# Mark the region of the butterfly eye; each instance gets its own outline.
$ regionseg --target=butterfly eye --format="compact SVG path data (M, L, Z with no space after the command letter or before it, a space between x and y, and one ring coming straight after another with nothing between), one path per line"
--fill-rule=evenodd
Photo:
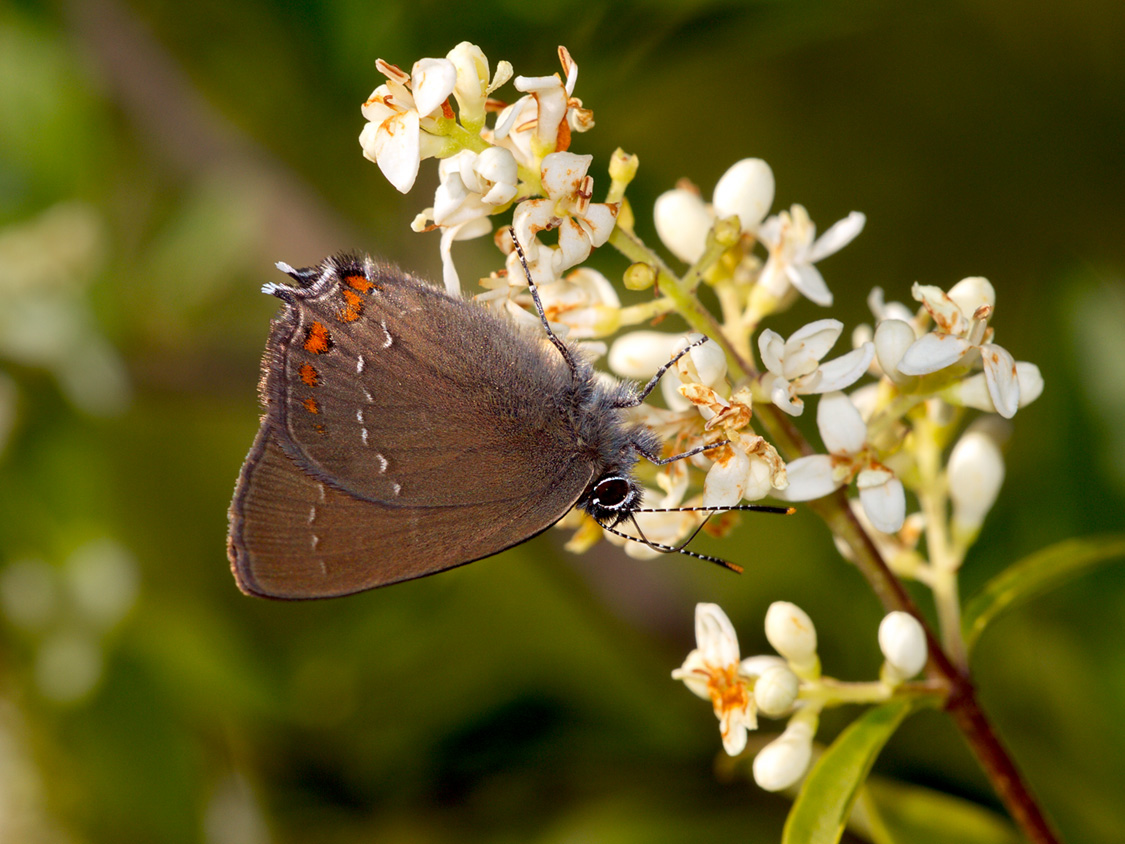
M595 484L590 496L592 504L612 510L620 509L633 499L634 495L632 487L627 478L619 477L610 477L602 479Z

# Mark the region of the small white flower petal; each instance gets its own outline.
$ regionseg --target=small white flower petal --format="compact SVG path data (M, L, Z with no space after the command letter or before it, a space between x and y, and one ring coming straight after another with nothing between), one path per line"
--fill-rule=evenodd
M781 410L791 416L800 416L803 412L804 406L803 401L796 396L790 388L789 382L782 376L767 374L763 380L763 385L769 392L772 402Z
M984 368L984 374L989 393L998 413L1005 418L1013 418L1020 405L1020 385L1018 380L1016 363L1011 354L1001 347L993 344L985 344L980 347Z
M851 455L857 454L864 446L867 434L866 425L859 411L846 394L839 391L823 394L819 402L817 410L817 424L824 444L829 453Z
M938 371L955 363L974 347L967 341L953 335L942 333L929 333L915 341L904 353L898 367L899 372L906 375L923 375Z
M705 660L712 666L727 666L740 661L737 635L727 615L716 603L698 603L696 609L695 626L697 645Z
M555 253L554 264L555 276L559 277L566 270L579 264L586 260L592 250L592 246L589 238L577 220L572 217L564 217L558 228L558 247Z
M750 467L742 497L748 501L757 501L770 494L774 488L774 469L767 461L756 456L750 456Z
M807 501L823 497L833 492L843 484L835 478L833 457L826 454L800 457L786 464L786 471L789 483L788 487L775 493L778 498L789 501Z
M912 287L912 295L915 300L920 301L933 318L940 332L961 336L967 330L968 324L966 317L962 312L959 306L939 287L915 283Z
M830 307L834 302L833 296L821 274L812 263L794 263L787 266L786 274L795 289L811 301L824 307Z
M876 529L889 534L897 533L902 527L905 520L906 501L903 484L888 471L879 469L861 471L857 478L857 486L861 503L868 518Z
M830 318L815 321L800 328L789 337L784 346L785 375L790 378L798 377L814 370L819 362L828 352L838 339L843 329L843 322Z
M419 116L424 117L439 109L444 101L452 94L457 82L457 70L453 62L443 58L427 58L416 61L412 69L411 88L414 98L415 108Z
M406 111L388 118L378 127L372 146L372 151L378 167L390 183L400 192L404 194L410 191L417 176L421 159L419 117L416 111Z
M698 376L699 383L709 386L715 386L723 382L727 368L727 362L726 357L722 349L715 341L708 338L705 342L691 349L686 356L694 367ZM673 348L673 353L677 353L690 343L696 342L703 339L703 334L694 332L681 339Z
M994 308L996 297L994 287L985 277L969 277L960 281L951 288L947 295L959 308L966 318L972 317L980 307L986 307Z
M690 653L681 667L673 670L671 675L673 679L682 681L692 693L705 700L710 700L710 690L707 678L707 667L701 651L695 648Z
M492 146L480 153L473 164L473 170L486 184L491 185L483 200L492 205L503 205L512 199L516 194L518 178L518 166L512 153L503 147Z
M572 197L576 194L583 183L588 169L593 159L593 155L579 155L567 152L557 152L546 155L541 166L541 181L545 193L553 200Z
M808 258L809 262L816 262L840 250L861 233L865 225L866 219L864 214L853 211L845 218L836 222L818 238L812 247Z
M759 349L763 364L768 371L777 375L784 377L784 365L785 341L778 333L770 329L764 329L760 334L758 340Z
M703 508L718 507L728 507L737 504L744 496L750 468L750 457L741 449L731 445L708 453L708 455L718 453L705 478L702 504Z
M766 162L757 158L747 158L736 163L727 170L716 185L713 196L713 206L720 218L737 214L743 231L753 231L763 221L773 201L775 189L774 175Z
M737 713L730 710L724 710L720 722L720 731L725 752L731 756L737 756L745 749L748 737L747 725L741 717L742 713Z
M654 205L654 222L659 238L675 256L685 263L692 264L701 257L705 248L707 235L712 225L712 220L701 198L693 192L682 189L675 189L661 194Z
M917 339L912 327L908 322L897 319L883 319L876 327L874 335L875 350L881 370L895 382L900 383L908 378L898 370L898 366L907 350Z
M878 640L881 651L897 677L905 680L917 675L925 666L927 659L927 644L922 626L914 616L902 611L893 611L884 617L878 629Z
M815 383L815 393L839 390L851 385L866 373L875 354L874 343L868 342L858 348L819 367L819 377Z
M988 412L998 412L993 402L986 380L985 373L981 372L953 385L942 392L941 396L952 403ZM1038 398L1045 386L1039 368L1034 364L1026 362L1016 362L1016 376L1019 383L1019 406L1023 407Z
M619 208L618 204L595 203L589 205L584 214L578 219L586 232L593 247L600 247L607 242L616 224L617 216Z
M1035 364L1027 362L1016 362L1017 379L1019 383L1019 403L1022 407L1036 400L1042 393L1045 385L1040 370Z

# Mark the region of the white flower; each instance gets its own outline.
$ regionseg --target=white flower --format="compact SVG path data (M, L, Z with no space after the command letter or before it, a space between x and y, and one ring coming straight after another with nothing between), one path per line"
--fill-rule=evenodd
M936 372L957 363L970 366L980 362L984 369L984 379L991 402L1002 417L1012 418L1020 405L1020 385L1016 363L1011 354L1001 347L990 342L993 332L988 323L994 309L995 293L991 284L982 277L970 277L959 282L947 294L937 287L915 284L912 289L913 298L921 301L934 320L935 328L914 342L906 351L898 365L898 371L906 375L918 376Z
M859 212L853 212L829 228L820 238L816 238L816 229L803 206L794 204L789 212L783 211L765 221L758 230L758 237L769 250L769 257L758 279L758 285L780 299L788 292L790 285L807 298L817 304L828 306L832 304L833 297L815 263L843 248L861 232L865 224L865 216Z
M752 687L747 676L742 673L737 636L729 619L718 605L701 603L696 606L695 624L697 648L691 651L682 666L672 672L672 678L682 680L695 695L712 702L715 715L719 720L724 749L731 756L737 755L745 749L748 730L757 729L756 708Z
M510 149L521 166L535 171L544 157L553 152L566 150L569 146L571 131L585 132L593 126L592 114L581 106L581 102L572 96L579 70L566 48L559 46L559 56L565 76L565 81L556 74L540 77L517 76L513 85L527 95L506 108L499 115L491 139L496 144Z
M414 64L412 74L408 75L399 68L380 59L375 64L389 80L375 90L362 107L363 116L369 121L359 136L364 156L377 164L390 183L402 193L407 193L413 185L422 159L438 155L447 148L447 140L430 132L438 118L445 116L443 108L457 81L457 69L449 59L422 59Z
M913 615L900 611L893 611L884 617L878 629L878 642L886 660L882 673L885 681L895 685L918 674L925 665L927 658L927 644L922 626Z
M755 781L764 790L774 792L782 790L796 783L807 771L812 755L812 743L818 720L818 712L808 709L796 712L781 736L759 751L753 762L753 773Z
M726 434L729 441L727 445L707 451L707 457L713 461L704 481L703 506L707 508L720 508L733 506L742 500L753 501L785 489L789 482L787 468L775 448L762 437L748 432L727 430Z
M492 231L488 216L511 201L517 193L518 168L510 151L497 147L490 147L480 153L464 150L439 162L439 185L435 193L434 206L418 215L411 227L416 231L428 229L428 219L442 229L440 249L443 262L443 279L448 292L460 294L460 282L451 254L451 242L482 236Z
M694 407L705 421L705 431L722 431L727 444L708 450L705 459L712 461L704 482L702 506L706 508L723 508L733 506L743 499L754 501L786 486L786 468L775 448L762 437L739 430L749 424L751 416L751 398L749 390L740 391L727 399L716 388L725 388L726 358L718 344L709 341L690 349L662 378L661 384L669 409L682 412ZM658 332L640 331L627 334L615 341L609 352L610 368L624 376L640 379L647 378L687 344L703 339L703 335L697 333L681 337Z
M823 365L819 363L840 336L844 325L836 319L825 319L813 322L797 330L786 340L770 329L762 330L758 343L763 363L768 371L762 375L762 385L769 393L774 404L790 415L800 415L804 405L799 395L824 393L839 390L851 385L865 373L875 353L874 345L869 342L850 352Z
M666 192L657 199L654 209L654 221L659 237L675 255L686 263L694 263L704 252L707 236L715 220L737 215L743 231L755 231L767 213L773 200L775 185L773 174L767 163L761 159L747 158L736 163L727 170L716 185L711 206L706 206L696 191L681 187Z
M819 672L819 659L817 655L817 634L811 618L800 608L793 603L778 601L772 603L768 609L765 619L765 634L771 645L790 665L799 676L816 676Z
M545 196L539 199L526 200L517 206L513 218L515 235L527 258L529 271L537 284L555 281L566 270L586 260L593 248L603 245L608 239L614 227L619 205L606 203L591 203L593 179L586 174L593 157L559 152L547 155L542 159L541 180ZM509 277L523 277L523 269L514 250L507 260ZM554 246L544 245L538 239L538 233L558 229L558 244Z
M903 485L890 470L875 459L866 442L867 429L859 411L844 392L836 392L823 395L817 409L817 423L828 454L803 456L787 464L790 485L777 496L792 501L805 501L822 497L856 479L862 505L871 523L883 533L895 533L902 527L905 517L906 500Z

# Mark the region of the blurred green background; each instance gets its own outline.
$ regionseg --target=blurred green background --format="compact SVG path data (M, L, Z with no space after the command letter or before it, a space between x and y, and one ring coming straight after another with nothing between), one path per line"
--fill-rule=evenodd
M605 545L580 558L565 554L560 531L478 565L354 598L302 605L247 599L235 589L224 553L227 502L257 425L258 360L277 301L258 292L279 259L301 267L341 249L366 249L438 278L437 236L410 233L409 220L432 200L432 161L411 196L400 197L359 153L360 104L380 81L376 57L408 66L469 39L528 76L557 71L556 44L567 44L580 67L577 91L598 122L572 149L594 154L595 193L605 190L607 156L618 144L641 158L631 193L641 233L653 241L650 202L682 176L709 190L728 165L747 155L766 158L778 179L777 209L801 201L823 228L855 209L869 216L863 236L822 267L848 329L870 318L863 301L873 284L906 302L913 280L947 287L965 275L987 275L998 289L997 341L1043 370L1046 393L1015 418L1005 491L964 571L965 595L1016 559L1063 538L1121 529L1125 487L1125 15L1118 0L1036 4L1004 0L926 4L781 2L535 3L439 3L95 0L37 3L0 3L0 835L6 842L291 842L414 841L661 842L778 839L789 801L757 790L744 769L716 766L719 738L710 708L668 677L691 646L694 603L717 600L736 622L745 654L767 652L760 621L771 600L794 600L817 621L826 673L853 680L876 676L878 604L812 515L748 518L731 538L697 543L748 567L742 578L679 556L640 563ZM974 666L983 703L1069 842L1118 842L1125 827L1125 662L1121 645L1125 576L1110 565L1005 617L983 639ZM875 770L995 808L995 799L955 731L935 712L908 721ZM495 268L487 241L457 246L463 279ZM826 314L805 301L776 326L784 332ZM819 738L829 740L856 712L828 715ZM604 249L595 265L618 277L625 263Z

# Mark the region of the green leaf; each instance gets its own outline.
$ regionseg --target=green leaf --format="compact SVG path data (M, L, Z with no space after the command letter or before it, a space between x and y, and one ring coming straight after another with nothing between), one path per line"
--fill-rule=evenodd
M840 840L854 802L878 754L903 720L914 710L932 702L928 697L892 701L870 710L846 728L817 762L803 784L786 822L783 835L783 844L827 844Z
M916 844L1020 844L1020 836L1008 820L985 807L965 799L917 785L878 777L871 777L864 788L849 821L849 830L874 841Z
M1117 535L1069 539L1040 550L1016 563L995 577L967 602L963 611L962 628L967 650L971 650L987 625L1005 609L1032 598L1081 575L1098 565L1125 556L1125 536Z

